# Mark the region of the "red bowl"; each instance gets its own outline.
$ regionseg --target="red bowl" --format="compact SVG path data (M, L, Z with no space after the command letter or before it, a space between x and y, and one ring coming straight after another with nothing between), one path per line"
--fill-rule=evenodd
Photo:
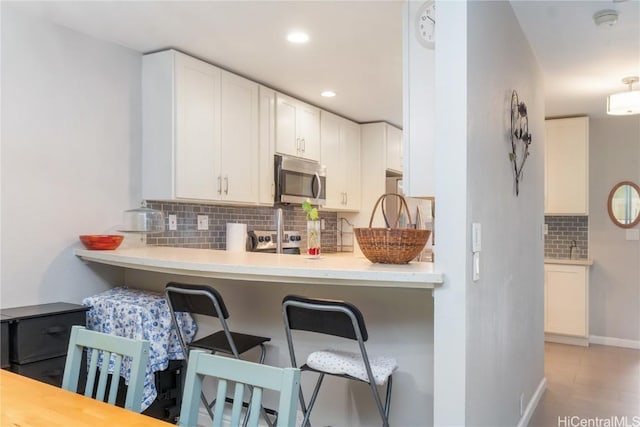
M124 237L123 235L80 235L79 237L81 241L87 249L94 250L112 250L117 248L121 243Z

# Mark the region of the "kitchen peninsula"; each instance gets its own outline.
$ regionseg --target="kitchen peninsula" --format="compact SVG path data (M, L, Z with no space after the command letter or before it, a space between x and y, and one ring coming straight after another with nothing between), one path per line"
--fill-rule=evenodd
M325 255L319 259L309 259L301 255L282 255L242 252L235 253L217 250L146 246L138 248L121 249L114 251L75 250L76 255L84 260L128 268L164 273L211 278L267 282L364 286L431 289L443 281L442 274L434 272L433 263L385 264L372 264L366 258L339 254Z
M392 425L431 425L433 417L434 337L434 305L433 290L443 283L444 275L435 271L432 263L413 262L405 265L373 264L366 259L349 254L327 254L318 259L309 259L302 255L282 255L246 252L236 253L219 250L147 246L109 251L74 250L76 255L99 274L108 266L122 270L123 286L161 292L169 281L213 286L222 294L230 314L229 322L234 330L269 337L266 363L276 366L289 366L290 362L283 325L281 303L284 296L292 294L350 301L361 310L365 319L369 336L366 347L370 355L388 355L397 359L399 367L394 374L390 419ZM379 425L378 413L367 385L328 378L314 410L315 422L324 425ZM337 345L345 349L356 344L349 340L329 340L316 334L300 334L296 340L299 360L303 360L312 351ZM302 380L303 390L310 395L314 380L310 377ZM200 328L219 327L215 324L200 324ZM258 355L249 354L247 358L252 359Z

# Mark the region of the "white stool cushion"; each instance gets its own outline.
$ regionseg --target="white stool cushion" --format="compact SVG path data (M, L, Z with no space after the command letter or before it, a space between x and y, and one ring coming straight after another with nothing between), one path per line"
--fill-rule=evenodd
M308 357L306 362L309 367L317 370L335 374L346 374L364 381L369 382L368 376L360 353L337 350L322 350L311 353ZM383 356L368 357L375 383L378 385L384 385L389 377L398 367L397 362L394 358Z

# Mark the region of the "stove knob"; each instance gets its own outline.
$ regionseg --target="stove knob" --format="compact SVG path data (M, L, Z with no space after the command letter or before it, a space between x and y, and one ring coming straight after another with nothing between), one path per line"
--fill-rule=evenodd
M299 241L301 240L301 236L297 235L298 236L294 236L292 237L294 241Z
M259 242L262 242L266 239L262 236L259 236L258 239Z
M265 236L265 242L270 242L271 240L271 236Z

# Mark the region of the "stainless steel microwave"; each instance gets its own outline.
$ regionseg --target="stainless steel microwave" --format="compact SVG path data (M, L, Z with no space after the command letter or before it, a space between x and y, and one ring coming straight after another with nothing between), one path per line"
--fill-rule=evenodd
M309 198L311 203L322 206L326 203L326 168L316 161L307 160L295 157L280 155L275 155L275 203L301 203Z

